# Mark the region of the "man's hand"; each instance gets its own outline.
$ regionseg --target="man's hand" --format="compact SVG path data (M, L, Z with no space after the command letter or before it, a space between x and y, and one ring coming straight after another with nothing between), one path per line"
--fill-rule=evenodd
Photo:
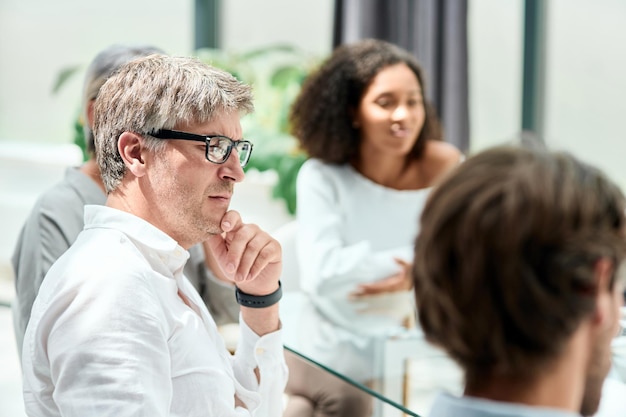
M351 293L351 297L357 298L367 296L393 292L404 291L411 289L413 285L411 273L411 268L412 264L398 258L394 258L394 261L401 266L401 270L397 273L381 280L375 282L358 285L357 289Z
M226 277L235 283L240 290L251 295L268 295L277 289L282 267L282 253L280 244L267 233L254 224L244 224L238 212L229 210L223 217L221 222L222 234L212 236L207 240L207 244L214 256L218 266Z

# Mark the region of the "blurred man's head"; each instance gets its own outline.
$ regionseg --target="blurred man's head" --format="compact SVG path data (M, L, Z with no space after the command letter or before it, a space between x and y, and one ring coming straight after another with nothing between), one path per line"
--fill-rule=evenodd
M586 415L594 412L598 405L601 386L610 366L610 341L617 331L622 284L617 271L626 255L625 232L625 200L620 190L599 171L567 154L510 147L504 147L486 151L471 158L433 192L421 218L421 231L415 245L414 279L419 320L428 340L442 347L465 370L467 391L480 391L495 380L514 381L531 384L557 362L583 324L590 323L589 358L586 364L586 386L581 408Z
M160 49L153 46L135 46L113 45L99 52L89 65L84 79L82 105L83 117L83 129L85 137L87 151L93 157L95 149L94 142L94 137L92 128L93 120L93 104L98 95L100 89L110 75L118 69L124 64L136 58L149 55L156 53L165 53Z

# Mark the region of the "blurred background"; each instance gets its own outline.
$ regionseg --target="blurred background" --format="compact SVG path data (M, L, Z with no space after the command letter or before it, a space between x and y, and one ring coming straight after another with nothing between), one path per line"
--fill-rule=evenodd
M626 2L622 0L410 0L381 1L367 0L111 0L104 2L76 0L0 0L0 304L9 305L13 290L9 261L19 230L38 194L61 178L65 167L81 163L78 110L85 67L100 50L114 43L155 45L174 55L194 55L224 67L255 86L257 112L244 121L244 135L255 143L252 170L235 194L233 206L241 211L245 218L271 230L287 222L293 214L293 181L303 157L293 146L286 124L286 111L307 73L329 54L336 43L370 35L405 41L430 72L426 74L430 94L449 94L438 106L448 139L468 154L518 137L522 131L530 131L554 148L564 149L598 166L626 190L626 135L622 122L626 117L626 21ZM0 416L19 415L20 390L9 308L0 308L0 394ZM413 44L399 30L408 30L413 40L421 33L430 33L428 47ZM417 21L409 20L417 12L422 13Z
M86 66L98 51L113 43L147 43L159 46L172 54L192 54L201 46L217 46L226 51L241 52L276 44L291 45L322 59L332 49L335 0L304 0L296 2L285 0L217 0L111 0L105 4L75 0L0 0L0 141L71 144L74 120L79 104L82 73L75 76L56 94L52 93L55 80L63 69L73 66ZM619 0L546 0L541 2L520 0L468 0L467 5L467 43L468 49L470 150L474 151L517 135L522 125L524 46L525 29L538 34L541 48L546 49L539 64L544 80L542 111L543 125L542 134L548 142L567 148L600 165L621 184L626 184L626 172L620 169L622 125L626 104L621 95L626 89L626 24L626 2ZM545 22L539 27L525 27L525 3L539 3Z

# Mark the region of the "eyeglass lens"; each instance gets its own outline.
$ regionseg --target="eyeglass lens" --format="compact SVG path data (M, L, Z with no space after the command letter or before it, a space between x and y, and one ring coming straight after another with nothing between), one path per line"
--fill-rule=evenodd
M240 163L243 167L247 164L251 151L251 147L248 142L242 141L235 142L228 138L224 137L212 137L207 144L207 156L209 160L215 163L223 163L228 158L233 147L236 148Z

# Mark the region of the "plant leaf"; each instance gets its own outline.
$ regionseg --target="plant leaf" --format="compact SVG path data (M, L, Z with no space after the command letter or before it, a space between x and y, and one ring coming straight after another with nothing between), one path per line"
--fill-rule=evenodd
M303 78L304 69L300 67L293 65L287 65L280 67L274 71L271 77L270 82L272 86L277 88L284 89L293 84L299 84Z
M60 70L53 84L52 93L56 94L60 91L61 87L79 71L82 65L74 65L72 66L68 66Z
M291 54L300 54L299 49L292 45L286 44L274 44L271 45L254 49L241 54L242 59L249 60L265 56L272 53L281 52Z

